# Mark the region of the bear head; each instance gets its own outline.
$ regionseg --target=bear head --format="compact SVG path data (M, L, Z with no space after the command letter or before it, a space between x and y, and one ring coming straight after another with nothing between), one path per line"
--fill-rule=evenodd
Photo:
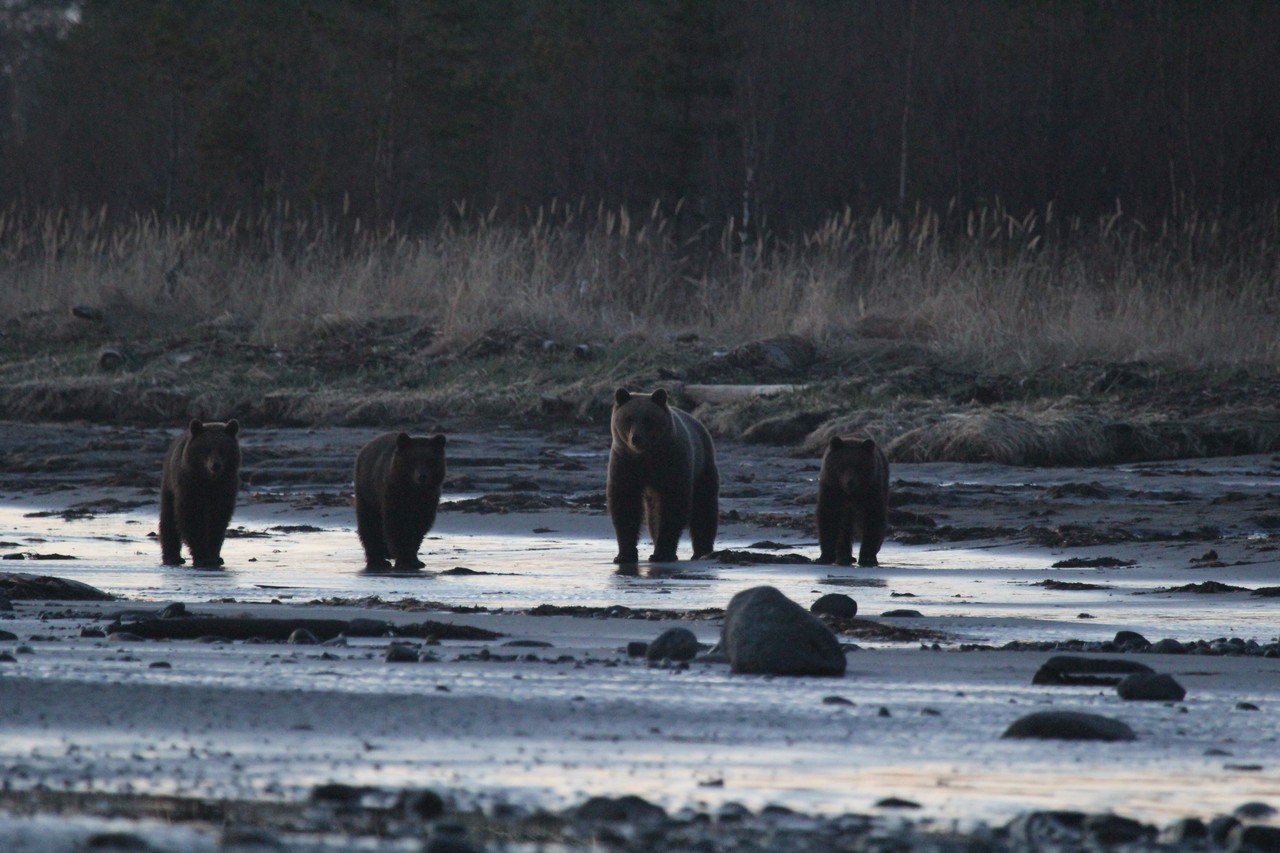
M867 493L874 489L878 478L878 453L874 440L866 437L848 435L844 436L836 435L831 438L824 456L822 468L822 477L835 480L843 493L850 495L858 495Z
M612 415L611 426L614 443L632 454L642 454L665 443L673 430L672 415L666 390L660 389L648 396L634 395L620 387L615 393L615 403Z
M402 432L397 435L395 449L391 464L392 480L402 483L422 492L437 492L441 489L446 473L445 450L446 438L442 433L430 437L414 436Z
M187 440L183 453L182 468L210 482L226 481L237 477L242 459L238 439L239 423L234 418L224 423L218 422L205 423L198 419L192 419L188 425Z

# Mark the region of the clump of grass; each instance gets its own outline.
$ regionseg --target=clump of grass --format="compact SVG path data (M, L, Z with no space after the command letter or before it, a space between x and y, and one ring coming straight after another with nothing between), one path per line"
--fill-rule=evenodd
M314 221L285 209L224 222L175 223L144 216L118 221L105 210L81 213L9 210L0 216L0 312L19 328L38 317L66 317L73 305L97 306L108 314L115 336L179 337L204 322L235 328L255 344L291 346L343 324L357 326L386 317L411 317L432 328L437 349L459 348L493 328L522 329L553 337L608 341L638 334L658 339L691 330L725 345L787 333L827 342L859 337L896 337L922 342L942 356L982 369L1015 372L1066 361L1147 359L1199 364L1280 363L1280 209L1260 210L1247 221L1193 215L1145 224L1116 213L1092 222L1055 217L1052 207L1017 217L997 207L858 217L846 210L801 239L737 245L733 223L727 223L719 240L678 238L671 214L657 205L642 213L556 202L530 213L523 225L500 224L494 214L463 211L425 236L365 228L357 221Z

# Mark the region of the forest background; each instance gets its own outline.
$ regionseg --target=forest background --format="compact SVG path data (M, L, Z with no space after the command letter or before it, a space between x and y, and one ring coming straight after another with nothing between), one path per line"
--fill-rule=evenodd
M5 0L0 6L0 330L0 404L14 416L119 418L170 423L194 415L303 423L422 422L447 412L602 417L615 385L803 383L804 389L713 424L720 435L740 436L779 409L792 418L774 439L819 441L838 412L874 410L889 419L858 424L887 439L945 420L947 410L1028 417L1098 405L1109 411L1104 425L1215 413L1220 423L1188 440L1124 432L1088 461L1280 447L1275 389L1280 340L1280 5L1266 0L891 0L832 2L689 0L217 0Z
M359 217L367 225L430 228L464 203L513 218L552 201L675 210L682 235L749 213L749 226L793 236L850 207L855 215L886 209L1000 206L1020 217L1051 202L1062 216L1094 217L1117 207L1146 221L1177 214L1243 212L1280 198L1280 7L1266 0L1078 0L852 0L845 2L686 0L281 0L265 3L248 0L6 0L0 12L0 194L23 205L188 217L232 216L285 202L315 215Z

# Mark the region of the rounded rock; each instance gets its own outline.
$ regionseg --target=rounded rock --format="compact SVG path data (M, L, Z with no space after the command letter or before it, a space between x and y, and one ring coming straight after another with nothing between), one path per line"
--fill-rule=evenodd
M1042 711L1027 715L1013 722L1001 736L1006 738L1076 740L1121 741L1135 740L1136 736L1130 727L1122 721L1094 714L1069 711Z
M1160 673L1133 673L1124 678L1116 686L1117 694L1126 701L1183 701L1187 692L1171 675Z
M673 627L664 631L647 647L646 658L651 661L667 659L678 661L687 661L693 659L697 654L699 649L697 638L689 629L681 627Z
M812 613L822 615L829 615L841 618L855 618L858 608L856 601L845 593L828 593L816 599L810 607Z

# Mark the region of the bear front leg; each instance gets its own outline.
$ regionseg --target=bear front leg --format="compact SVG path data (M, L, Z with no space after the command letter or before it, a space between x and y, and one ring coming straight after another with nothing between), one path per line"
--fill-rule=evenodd
M173 566L181 565L185 562L181 554L181 537L178 529L175 515L174 494L170 489L162 489L161 494L158 536L162 550L162 564Z
M837 564L839 557L839 541L841 526L841 517L843 513L843 497L828 489L820 489L817 502L816 519L819 537L820 555L816 561L820 564Z
M226 563L220 554L234 509L233 499L229 506L226 501L218 501L207 510L205 522L207 555L207 561L208 567L221 567Z
M854 510L853 506L845 505L840 513L835 552L835 565L850 566L854 563L852 552L855 529Z
M419 518L415 518L412 507L397 506L387 506L384 512L383 523L387 545L395 562L394 567L396 571L414 571L425 567L425 563L418 559L417 553L426 532L426 527Z
M886 512L877 507L867 509L863 522L863 534L861 542L858 561L860 565L870 567L879 565L877 556L885 538L887 527Z
M383 527L381 514L376 507L364 500L356 499L357 533L366 556L366 569L370 571L384 570L390 567L389 552Z
M207 568L211 567L210 547L206 525L206 515L196 498L189 497L175 501L176 516L181 537L185 542L191 557L192 566L198 568Z
M641 525L644 514L643 501L640 489L616 488L611 481L607 493L608 510L615 530L618 552L612 563L621 565L638 563L638 543Z
M673 562L678 560L677 551L679 540L689 516L690 496L684 493L678 494L656 494L650 505L650 512L657 517L656 531L653 535L655 549L649 558L649 562Z

